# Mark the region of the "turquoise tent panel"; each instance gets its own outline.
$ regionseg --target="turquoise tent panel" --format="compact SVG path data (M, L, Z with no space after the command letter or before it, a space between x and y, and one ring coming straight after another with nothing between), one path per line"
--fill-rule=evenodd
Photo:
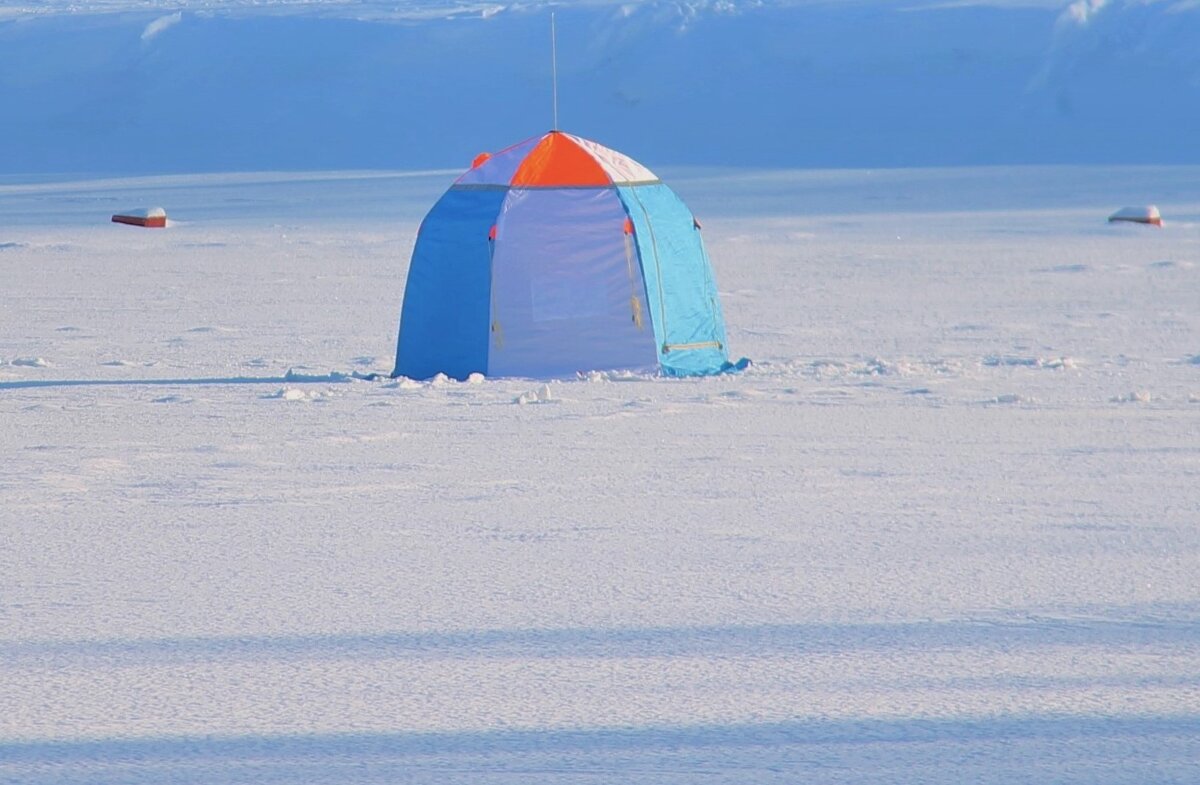
M511 188L498 220L492 268L491 335L487 374L493 376L562 377L589 370L622 369L653 369L657 363L654 335L646 303L646 292L633 241L625 232L626 210L612 187L587 188Z
M693 215L668 186L659 183L618 188L620 195L634 224L637 245L644 274L662 371L668 375L693 375L717 373L728 368L724 323L711 266Z
M440 372L460 380L475 372L485 373L487 365L490 276L490 253L489 230L494 224L506 193L505 189L452 187L434 206L423 222L413 254L404 294L394 376L426 379Z

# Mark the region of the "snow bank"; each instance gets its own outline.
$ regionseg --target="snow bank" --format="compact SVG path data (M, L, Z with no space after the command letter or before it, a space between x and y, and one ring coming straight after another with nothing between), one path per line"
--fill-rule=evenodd
M0 81L0 106L15 107L0 128L0 172L128 172L464 167L480 152L544 131L550 123L547 12L558 8L560 112L563 124L648 163L829 167L1062 162L1196 162L1200 159L1189 135L1172 131L1200 125L1200 74L1193 50L1200 37L1200 6L1166 3L1087 4L1063 26L1058 3L747 3L646 1L620 7L604 2L572 5L460 3L182 3L151 9L130 2L70 4L71 13L27 13L18 21L0 22L0 73L21 75ZM109 7L123 13L86 14Z

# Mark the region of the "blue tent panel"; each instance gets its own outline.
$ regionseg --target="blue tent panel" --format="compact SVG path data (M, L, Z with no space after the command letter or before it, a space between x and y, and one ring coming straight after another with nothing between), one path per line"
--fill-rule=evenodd
M494 224L506 193L506 188L451 187L434 206L423 222L413 254L404 295L394 376L426 379L440 372L461 380L474 372L485 373L487 366L490 277L490 252L489 231Z
M665 375L680 376L715 374L728 369L724 323L710 263L704 248L700 232L690 211L668 186L658 183L617 188L634 224L662 371Z

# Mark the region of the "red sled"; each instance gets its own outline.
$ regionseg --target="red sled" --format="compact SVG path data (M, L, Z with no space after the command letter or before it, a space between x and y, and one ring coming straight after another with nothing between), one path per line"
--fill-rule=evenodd
M112 222L150 228L164 228L167 224L167 217L164 208L150 208L141 210L135 210L112 215Z

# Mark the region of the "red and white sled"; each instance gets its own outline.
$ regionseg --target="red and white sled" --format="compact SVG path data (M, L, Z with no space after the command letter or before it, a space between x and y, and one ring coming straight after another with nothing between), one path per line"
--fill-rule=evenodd
M160 207L126 211L112 216L112 222L150 228L163 228L167 226L167 218L166 211Z
M1155 205L1143 207L1124 207L1109 217L1108 222L1126 222L1146 224L1162 227L1163 223L1159 210Z

